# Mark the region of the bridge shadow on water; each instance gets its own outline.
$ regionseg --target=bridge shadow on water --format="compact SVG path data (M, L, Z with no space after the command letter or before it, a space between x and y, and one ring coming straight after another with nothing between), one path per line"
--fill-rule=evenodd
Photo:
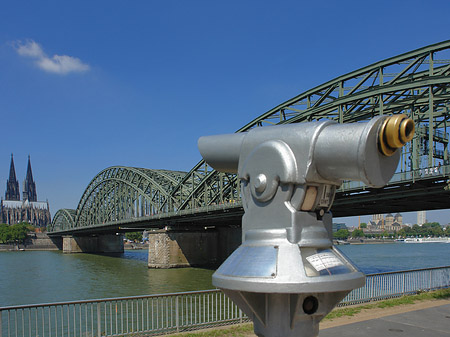
M142 249L127 249L122 253L82 253L85 254L107 257L117 258L144 263L148 266L148 251L147 247ZM196 269L215 270L220 266L220 262L215 264L204 265L198 266L200 265L194 265L190 267L184 266L180 267L168 268L171 269L188 269L192 268ZM163 268L149 268L152 269L159 270Z

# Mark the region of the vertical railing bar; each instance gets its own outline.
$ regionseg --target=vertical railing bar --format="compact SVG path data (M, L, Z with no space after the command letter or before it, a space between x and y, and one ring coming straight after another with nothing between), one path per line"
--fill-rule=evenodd
M25 337L25 327L24 312L25 314L24 308L22 311L21 309L21 313L22 327L22 337Z
M136 302L136 310L137 326L137 331L141 331L139 327L139 318L141 315L139 312L139 299L137 299ZM142 322L141 320L141 324L142 326Z
M109 303L109 307L110 311L109 309L110 314L109 318L110 324L110 334L113 335L113 322L112 305L114 303L110 302Z
M36 336L39 336L38 325L38 308L36 308L35 313L35 326ZM2 336L1 332L0 335L1 336ZM1 331L1 326L0 329ZM0 320L1 322L1 318Z
M41 308L42 324L42 335L45 336L45 319L44 315L45 317L44 310L46 309L42 308Z
M57 312L59 307L57 306L53 307L55 308L55 337L58 337L58 329L59 331L58 324L58 312Z
M121 318L121 332L123 335L124 331L123 326L124 325L123 312L123 301L120 302Z
M118 335L118 317L117 313L118 309L117 301L113 302L115 303L115 334Z
M73 334L74 332L74 337L76 337L76 306L74 303L73 308L73 323L74 329Z
M156 330L159 330L159 298L156 298Z
M94 336L94 318L93 307L93 303L90 304L91 314L91 336Z
M153 298L151 298L151 329L153 332L154 328L154 307Z
M163 303L160 301L162 300L159 296L157 299L157 313L158 317L157 322L157 330L159 330L161 329L164 316L163 311Z
M430 269L429 272L429 283L428 290L431 290L432 288L432 283L431 285L432 281L432 269Z
M108 325L107 318L107 302L102 303L104 304L104 323L105 335L109 334L107 332Z
M179 332L179 313L178 300L178 296L176 296L175 299L175 317L176 331Z
M31 315L31 310L33 309L29 308L28 311L28 324L29 336L32 336L32 332L31 334L32 329L31 328L32 324ZM0 325L1 323L1 318L0 320ZM0 337L2 336L0 332Z
M88 333L88 309L89 305L88 304L84 307L85 315L85 334L87 337Z
M165 322L166 322L165 328L168 328L169 326L169 318L168 303L168 299L169 298L165 297L165 312L166 318Z
M8 311L8 337L10 337L10 318L11 314L10 316L10 311Z
M138 301L137 299L135 304L136 306L136 314L134 314L132 315L133 319L134 322L134 317L136 317L136 330L134 331L139 331L139 312Z
M15 323L15 335L16 337L18 333L17 320L17 310L14 310L14 315L15 313L14 317Z
M79 333L80 337L82 336L82 308L83 306L80 302L79 309Z
M98 337L101 337L101 306L100 302L97 302L97 333Z
M166 329L169 325L168 318L169 320L168 313L168 302L167 297L164 297L163 300L163 314L165 319L164 321L163 328Z
M134 311L133 300L131 300L131 323L132 329L131 327L131 332L132 332L136 331L134 329Z
M126 301L126 331L128 334L129 330L129 320L128 309L128 305L129 301Z
M68 305L67 308L67 325L68 337L70 337L70 305ZM61 335L64 336L64 334Z
M190 323L192 326L193 318L193 303L192 298L193 300L193 295L191 295L189 296L190 300L190 306L189 304L190 313Z
M50 337L51 337L52 333L51 322L51 307L48 307L48 315L49 319L48 321L49 325L48 323L49 330L48 332Z
M146 331L150 331L149 326L149 300L147 297L146 302L146 319L147 317L146 322Z

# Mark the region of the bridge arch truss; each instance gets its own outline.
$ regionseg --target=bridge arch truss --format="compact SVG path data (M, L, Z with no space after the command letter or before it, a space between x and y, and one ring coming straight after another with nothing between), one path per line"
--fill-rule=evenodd
M450 125L450 41L445 41L381 61L339 77L298 95L266 112L235 132L245 132L257 127L331 119L341 123L356 122L366 120L378 115L405 113L415 121L417 130L413 141L403 149L400 170L404 172L441 165L449 165L448 136ZM195 209L213 205L240 203L240 185L235 175L220 173L212 169L203 159L188 173L118 167L109 168L99 173L91 182L82 197L76 211L75 226L82 226L147 214ZM143 207L146 211L139 211Z
M449 165L448 150L448 135L450 124L450 40L384 60L342 76L307 91L273 108L252 121L236 132L245 132L256 127L314 121L326 118L342 123L363 121L378 115L405 113L415 121L417 130L413 141L403 149L401 167L401 171L414 170L441 165ZM234 202L239 186L236 177L217 172L204 161L200 161L183 179L181 183L172 192L174 199L182 199L180 192L186 188L184 184L189 183L193 190L186 199L180 201L181 208L193 208L202 207L217 202ZM211 186L220 186L219 191L211 196Z

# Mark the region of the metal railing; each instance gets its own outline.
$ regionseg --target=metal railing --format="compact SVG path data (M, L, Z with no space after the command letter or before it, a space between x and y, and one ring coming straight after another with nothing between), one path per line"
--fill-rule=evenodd
M169 294L105 299L4 307L0 307L0 337L75 336L91 337L96 336L135 336L154 335L198 329L199 328L238 323L249 320L220 290L210 290ZM354 290L339 304L340 306L395 297L418 292L450 287L450 266L443 267L366 275L366 286Z
M427 291L450 287L450 266L445 267L429 268L412 270L381 273L367 275L365 286L355 289L351 292L342 300L338 306L342 306L392 298L415 293L422 291Z
M448 178L450 175L450 165L441 165L437 166L422 168L420 169L402 172L396 172L391 179L389 185L396 183L413 182L425 179L440 178ZM338 191L342 192L347 191L363 189L367 187L363 182L357 181L344 181Z

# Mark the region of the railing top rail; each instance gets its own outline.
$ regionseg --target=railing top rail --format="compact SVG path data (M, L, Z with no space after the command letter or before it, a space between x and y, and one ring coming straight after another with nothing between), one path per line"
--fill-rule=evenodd
M441 269L450 269L450 266L440 266L438 267L433 267L416 269L406 270L395 271L378 273L368 274L365 276L370 276L370 277L382 275L395 274L407 273L423 271Z
M12 310L32 308L43 307L81 304L110 302L119 301L139 299L152 298L168 297L172 296L189 295L194 295L215 292L220 292L220 289L212 289L208 290L204 290L184 292L169 293L159 294L145 295L131 296L110 298L94 299L82 300L70 301L47 303L33 304L10 306L0 307L0 311L5 310Z
M203 290L197 291L183 292L160 294L146 295L134 296L122 297L99 299L82 300L50 303L33 304L10 306L0 307L0 311L11 310L16 310L36 308L43 307L60 306L64 306L81 304L91 304L107 302L122 301L140 299L152 298L165 297L176 296L193 295L209 293L215 293L221 291L218 289L214 289L210 290ZM369 274L365 276L371 277L382 275L395 274L408 273L422 271L442 269L450 269L450 265L447 266L435 267L417 269L397 271L379 273Z

